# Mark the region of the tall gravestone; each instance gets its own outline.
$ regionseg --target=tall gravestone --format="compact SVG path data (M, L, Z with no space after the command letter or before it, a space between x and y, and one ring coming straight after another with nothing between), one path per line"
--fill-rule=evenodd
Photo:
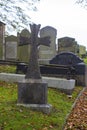
M42 44L43 45L47 45L47 47L50 43L49 37L45 37L41 39L42 38L38 38L39 28L40 30L40 25L32 24L34 25L30 25L31 33L32 34L28 37L24 37L20 35L19 40L20 38L20 44L18 45L22 46L25 45L30 44L30 55L28 68L25 78L23 82L19 82L18 85L18 105L28 106L32 108L33 109L34 109L48 113L50 109L50 105L47 104L47 83L43 82L41 77L40 70L38 62L38 46Z
M0 23L0 59L3 59L4 61L5 57L5 23L1 22Z
M50 42L51 40L50 47L50 48L46 46L42 46L42 44L39 48L39 62L42 64L49 64L50 59L52 59L56 54L56 42L57 30L54 28L50 26L47 26L43 28L40 30L40 37L44 37L48 35L49 37L50 35Z
M11 36L7 36L5 39L5 59L10 60L17 60L18 56L17 58L17 49L18 45L17 41L17 37L13 35L9 35Z
M18 55L19 61L28 62L30 53L30 44L25 45L27 46L18 46ZM18 33L17 36L19 40L20 35L23 37L25 37L27 40L28 36L29 38L31 34L30 33L27 29L24 29L20 32L22 33ZM18 44L21 44L19 42L21 41L18 40ZM26 52L26 53L25 54L25 52Z

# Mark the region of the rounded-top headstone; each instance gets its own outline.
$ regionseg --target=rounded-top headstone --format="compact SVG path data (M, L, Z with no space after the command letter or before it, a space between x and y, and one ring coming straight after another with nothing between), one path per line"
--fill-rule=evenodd
M22 35L20 36L29 37L30 37L30 33L27 29L23 29L20 34Z

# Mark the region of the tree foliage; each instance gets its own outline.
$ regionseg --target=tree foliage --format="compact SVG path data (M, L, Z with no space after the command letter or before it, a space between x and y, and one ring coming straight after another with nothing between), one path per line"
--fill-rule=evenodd
M75 2L82 5L80 6L87 7L87 0L78 0Z
M37 3L42 0L0 0L0 21L4 22L6 24L7 30L8 33L13 31L17 31L16 32L20 30L20 29L28 26L30 22L31 23L32 22L30 17L29 12L29 11L33 10L31 11L37 11ZM81 6L87 7L87 0L75 0L76 2L77 3L83 5Z
M29 15L29 11L37 11L37 7L36 4L40 1L38 0L0 0L0 20L5 23L8 31L8 33L16 30L17 31L21 29L23 27L24 27L28 26L31 21L29 20L31 20Z

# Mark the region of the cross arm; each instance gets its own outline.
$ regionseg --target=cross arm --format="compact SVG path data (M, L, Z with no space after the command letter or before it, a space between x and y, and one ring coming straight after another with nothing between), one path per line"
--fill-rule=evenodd
M31 44L31 39L32 38L28 37L19 36L18 41L19 44L17 45L21 46ZM50 42L51 44L50 40L50 36L48 36L46 37L38 38L38 41L37 46L42 45L46 46L50 46Z
M28 37L19 36L18 41L19 44L17 45L21 46L31 44L31 39L32 38Z
M38 38L38 44L36 45L40 46L38 45L50 46L51 41L50 40L50 36L45 36L47 37Z

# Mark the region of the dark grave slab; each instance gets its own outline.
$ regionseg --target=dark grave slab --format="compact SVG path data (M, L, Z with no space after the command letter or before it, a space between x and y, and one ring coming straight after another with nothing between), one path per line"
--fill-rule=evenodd
M54 57L50 60L50 64L54 64L65 65L75 65L79 63L82 63L84 61L78 57L78 56L71 52L62 52L60 53L59 53Z
M72 79L70 78L74 79L73 78L76 80L76 84L79 85L85 86L85 76L86 72L85 74L86 68L86 66L82 59L81 59L75 54L71 52L63 52L59 53L54 57L50 60L50 64L62 65L60 66L64 65L69 67L67 72L65 74L63 70L61 71L60 69L58 73L57 71L57 75L59 73L60 76L61 74L61 78L62 77L67 74L68 74L69 77L67 78Z

